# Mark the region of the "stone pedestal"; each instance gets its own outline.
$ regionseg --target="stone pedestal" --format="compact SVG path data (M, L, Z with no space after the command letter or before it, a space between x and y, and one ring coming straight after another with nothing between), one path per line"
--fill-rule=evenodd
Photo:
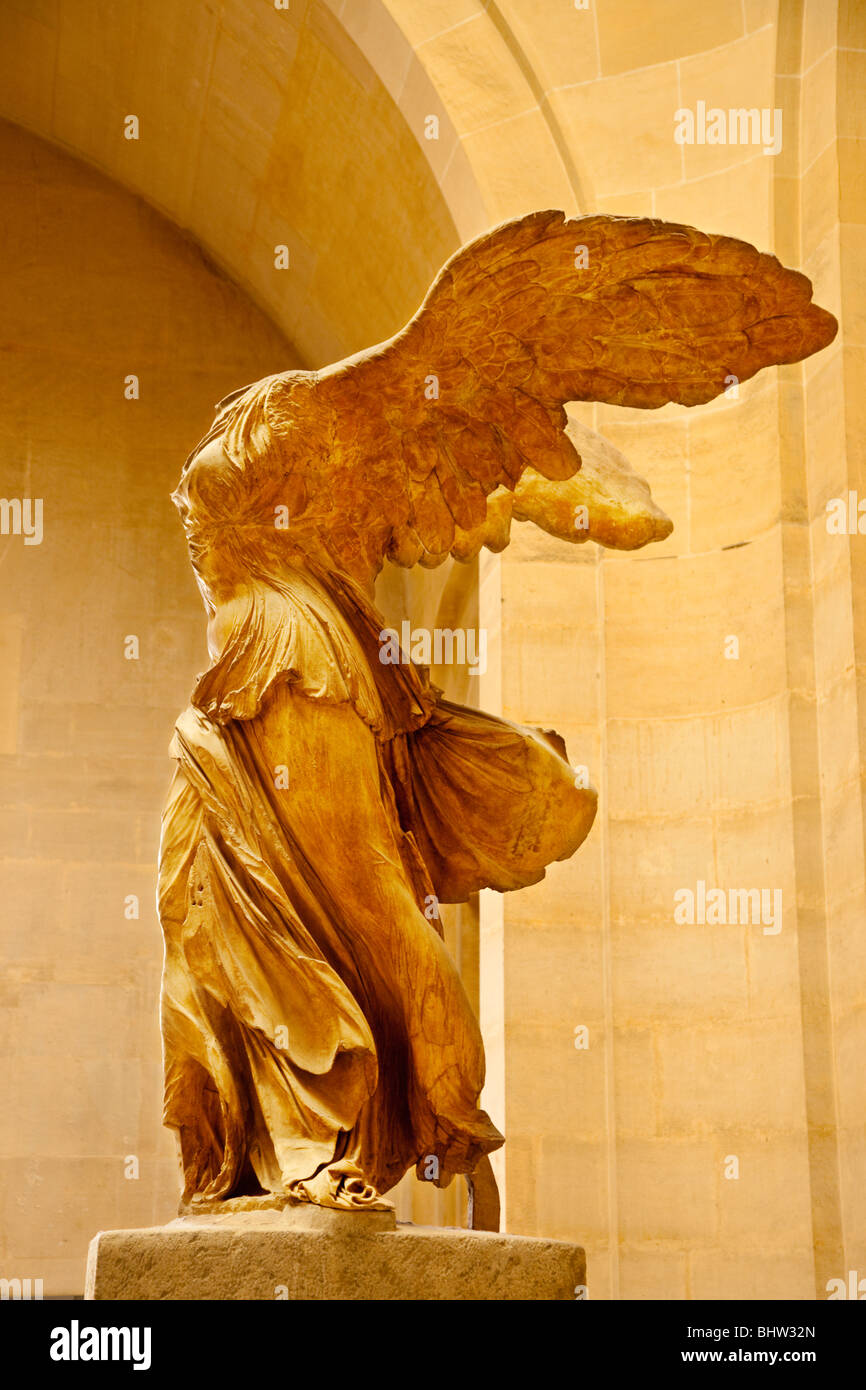
M85 1298L93 1300L574 1300L585 1281L585 1256L581 1247L560 1241L449 1228L421 1227L395 1221L393 1212L347 1213L306 1206L281 1210L184 1216L160 1228L100 1232L90 1244Z

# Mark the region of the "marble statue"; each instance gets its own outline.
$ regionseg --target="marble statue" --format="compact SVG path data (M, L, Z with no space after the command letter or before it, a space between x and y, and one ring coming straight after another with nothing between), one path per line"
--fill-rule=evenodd
M618 451L566 414L565 403L594 401L629 407L698 406L772 364L797 362L829 344L837 328L832 316L812 303L810 281L742 241L653 220L544 212L506 223L464 247L446 264L411 322L393 338L321 371L279 372L229 395L187 462L175 496L207 615L210 661L177 725L171 750L177 766L164 815L159 880L165 959L162 1001L166 1123L179 1133L186 1211L243 1199L306 1202L353 1211L389 1207L385 1194L413 1167L442 1186L457 1174L490 1176L488 1155L505 1141L478 1102L485 1075L481 1033L429 903L460 903L485 886L506 893L540 881L548 864L572 856L592 827L597 795L576 778L559 736L449 703L417 664L380 661L383 621L372 588L384 561L430 567L507 546L511 521L530 522L562 540L633 549L667 536L672 526Z

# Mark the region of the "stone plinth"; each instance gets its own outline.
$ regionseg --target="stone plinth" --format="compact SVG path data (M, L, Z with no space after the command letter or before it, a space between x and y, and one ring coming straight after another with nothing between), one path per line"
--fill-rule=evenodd
M100 1232L90 1244L85 1298L93 1300L274 1300L574 1300L576 1287L585 1285L585 1256L581 1247L561 1241L448 1228L422 1227L395 1221L393 1212L347 1213L309 1207L270 1211L184 1216L162 1227Z

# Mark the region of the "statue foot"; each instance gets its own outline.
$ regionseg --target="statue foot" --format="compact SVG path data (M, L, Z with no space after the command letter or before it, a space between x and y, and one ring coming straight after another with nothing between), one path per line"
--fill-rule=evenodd
M365 1178L360 1168L352 1162L344 1161L329 1165L318 1172L314 1177L292 1183L289 1190L293 1199L335 1209L357 1211L389 1211L394 1209L394 1204L381 1196Z

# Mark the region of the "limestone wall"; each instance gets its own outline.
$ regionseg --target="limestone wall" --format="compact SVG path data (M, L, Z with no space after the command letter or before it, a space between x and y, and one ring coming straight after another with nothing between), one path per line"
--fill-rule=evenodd
M576 858L521 895L490 896L447 928L478 1001L488 1049L488 1108L509 1142L497 1160L508 1230L584 1241L593 1298L824 1297L827 1280L864 1267L864 1148L863 536L828 533L826 502L866 488L863 476L863 77L866 25L860 0L667 0L651 7L624 0L297 0L285 16L228 0L221 7L117 6L106 30L98 5L58 3L4 11L0 111L105 170L186 229L272 319L274 329L141 206L25 137L3 134L6 174L17 207L2 270L17 267L3 340L13 409L3 418L4 491L43 486L50 527L40 548L5 541L0 724L15 870L2 879L14 942L6 989L9 1053L31 1059L15 1069L3 1164L28 1157L33 1191L5 1185L4 1237L22 1258L54 1261L55 1288L70 1288L94 1226L158 1220L169 1197L170 1146L159 1135L151 912L153 814L162 796L164 741L202 652L197 602L165 497L196 423L221 392L272 366L289 338L312 366L394 332L418 303L430 275L461 240L529 208L652 214L747 238L809 274L842 328L833 347L803 366L766 374L706 408L648 413L585 406L581 415L627 454L676 524L667 542L631 556L562 547L520 526L509 550L469 571L385 578L380 592L390 616L478 615L488 634L488 671L476 685L462 672L440 672L454 693L519 720L558 728L601 792L598 822ZM781 890L783 929L675 923L674 893L697 886ZM675 112L699 105L782 112L781 146L676 144ZM457 1198L422 1190L399 1200L420 1219L457 1220ZM134 1144L164 1166L150 1189L117 1175ZM160 384L134 404L111 392L135 366ZM147 120L147 139L130 148L116 134L127 110ZM125 663L114 636L139 630L150 634L138 663ZM118 228L95 275L91 243L117 217ZM104 1052L115 1031L130 1066L111 1072ZM273 272L275 242L290 245L292 273ZM118 873L88 859L104 835ZM139 893L142 919L124 921L122 899ZM129 551L153 557L147 576Z

